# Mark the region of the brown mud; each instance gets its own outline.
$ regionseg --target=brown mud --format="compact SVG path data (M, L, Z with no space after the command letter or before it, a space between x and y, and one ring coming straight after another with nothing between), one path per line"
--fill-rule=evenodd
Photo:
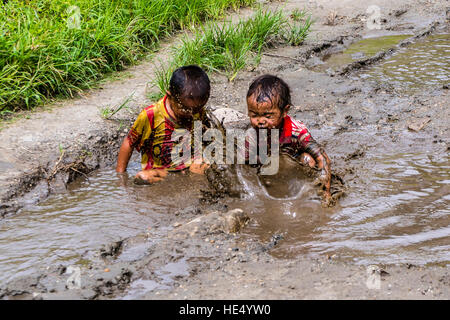
M127 192L135 207L130 208L125 196L110 199L123 209L124 225L108 225L99 196L116 195L117 189L102 186L94 173L99 169L119 183L112 170L120 143L139 109L149 103L145 96L154 65L146 62L129 70L130 78L105 84L102 89L85 93L83 97L54 107L52 111L37 113L0 131L0 194L1 232L23 236L13 227L36 224L39 231L41 220L47 218L45 233L52 234L52 222L62 221L68 230L79 225L88 227L73 232L99 234L98 238L74 244L68 240L68 245L49 248L40 247L38 241L23 234L24 241L44 256L74 251L75 258L31 258L20 271L13 264L5 273L11 281L2 278L0 297L6 299L343 299L450 299L449 248L449 109L448 83L439 83L409 92L399 90L387 81L375 82L359 78L361 73L389 58L418 40L437 33L448 33L449 9L447 1L373 1L381 10L381 30L367 29L366 1L291 1L267 4L273 7L286 5L286 10L307 8L317 20L307 41L300 47L276 47L267 51L258 67L241 72L232 84L219 75L214 75L210 106L226 107L246 113L245 96L250 81L260 74L271 73L280 76L291 86L294 105L291 114L305 123L332 160L332 171L345 185L346 196L333 208L321 209L313 194L295 218L281 214L281 204L256 197L254 205L229 198L220 199L213 203L200 201L207 182L199 178L193 185L202 187L194 191L188 176L169 180L167 184L178 182L180 195L153 188L161 203L171 202L170 206L157 206L155 214L147 214L150 196L144 186L132 186ZM356 60L329 72L312 70L324 57L341 52L362 38L401 35L412 36L372 56L356 55ZM59 199L72 196L75 189L89 184L89 178L94 185L86 188L86 199L98 189L97 203L76 199L92 211L99 210L92 224L109 226L113 231L91 228L81 212L72 212L70 205L52 216L44 207L31 219L26 209L49 197L49 208L57 206ZM112 121L100 118L100 108L118 104L135 91L131 108L117 113ZM0 261L1 266L7 265L6 254ZM112 212L111 222L121 218ZM276 193L267 192L275 198L281 195ZM267 187L273 182L261 182Z

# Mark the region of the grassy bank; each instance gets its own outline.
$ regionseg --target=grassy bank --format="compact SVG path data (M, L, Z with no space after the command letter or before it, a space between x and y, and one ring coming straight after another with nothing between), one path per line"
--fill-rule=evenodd
M156 78L153 84L160 90L158 96L162 95L167 89L171 74L179 66L191 64L199 65L210 72L214 71L225 74L231 82L240 70L249 65L258 65L263 49L277 43L296 45L301 44L308 34L312 21L311 17L298 10L290 17L286 16L281 9L274 12L259 9L249 20L241 20L236 23L228 22L221 24L215 22L209 23L195 31L193 35L185 35L180 46L173 48L170 63L166 65L161 65L156 68Z
M55 96L70 96L83 89L88 88L106 73L121 70L126 65L131 64L156 47L160 39L177 30L208 20L222 17L227 9L253 4L256 0L120 0L41 0L31 1L10 0L0 7L0 112L31 108Z

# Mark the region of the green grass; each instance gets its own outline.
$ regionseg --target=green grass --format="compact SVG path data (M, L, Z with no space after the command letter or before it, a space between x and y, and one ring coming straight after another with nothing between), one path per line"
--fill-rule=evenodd
M150 51L156 48L160 40L177 30L196 25L203 21L220 18L224 16L229 8L238 9L239 7L253 4L255 0L125 0L118 1L107 0L10 0L0 6L0 111L25 109L29 109L55 97L71 97L81 90L90 87L107 73L124 69L125 65L133 64Z
M298 9L295 9L291 12L290 17L292 20L298 22L305 17L306 13L306 12L301 10L297 8Z
M100 109L100 114L103 119L107 120L109 119L118 112L123 109L129 109L129 105L128 105L134 95L135 92L133 92L133 93L126 98L125 98L123 102L118 105L118 106L110 108L111 107L104 107Z
M231 82L241 70L249 65L258 65L263 49L269 47L278 42L299 45L307 35L313 21L310 16L304 21L292 21L280 10L273 12L259 9L249 20L241 20L237 23L227 22L220 24L212 22L194 31L194 35L186 35L182 40L181 45L173 48L171 60L168 65L161 64L156 67L155 78L152 84L160 90L159 96L163 95L168 88L171 75L176 68L183 65L195 64L200 66L209 72L216 72L226 75Z
M307 36L310 30L310 28L314 21L311 15L307 15L305 11L294 10L291 14L291 18L296 22L291 24L285 35L285 41L294 46L297 46L303 43Z

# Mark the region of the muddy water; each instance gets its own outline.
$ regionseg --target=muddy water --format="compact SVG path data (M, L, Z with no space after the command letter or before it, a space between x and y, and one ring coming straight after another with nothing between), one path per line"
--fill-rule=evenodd
M437 263L448 263L450 259L450 163L448 158L436 158L412 154L401 154L391 158L373 159L370 163L370 173L365 184L351 188L346 198L342 199L336 207L324 209L308 175L303 174L299 166L291 160L283 157L280 163L281 169L276 176L257 177L253 168L243 167L237 171L246 192L241 199L226 200L230 208L239 207L248 212L254 222L245 230L244 237L255 237L264 242L277 238L279 243L270 251L274 256L286 258L302 255L335 255L364 264L380 262L388 263L405 262L418 264ZM74 183L67 194L54 195L41 204L25 208L18 214L0 222L0 283L15 277L26 275L50 265L84 263L81 256L88 250L97 250L103 245L144 232L149 228L161 230L171 227L175 211L198 206L201 188L206 188L206 178L196 175L173 174L161 183L151 186L136 186L131 178L139 167L136 163L126 176L117 175L113 170L100 170L86 179ZM142 283L132 290L138 292L149 284Z
M419 39L408 45L399 49L392 55L376 63L354 77L355 79L366 80L377 83L390 84L399 91L408 92L413 92L425 87L439 87L450 82L450 34L446 33L444 34L436 34ZM378 53L394 47L405 39L411 37L411 35L395 35L391 36L387 36L363 39L350 45L347 49L340 53L325 55L322 61L318 61L311 69L315 71L325 72L330 69L337 70L353 62L366 59L374 56Z
M370 161L370 173L367 183L351 188L346 198L342 199L337 207L330 209L321 208L307 181L293 192L289 191L289 179L285 180L284 190L289 194L298 193L294 199L287 200L280 198L276 200L265 192L258 194L254 192L245 209L251 212L255 222L246 230L246 235L267 242L276 237L281 239L271 252L275 257L288 258L303 254L315 256L320 255L334 255L363 264L376 263L410 263L422 265L433 263L450 263L450 162L448 157L440 158L417 154L400 154L387 158L376 158ZM258 184L247 178L246 185L255 189Z
M379 52L389 49L395 46L403 40L412 36L413 35L394 35L362 39L352 44L342 52L334 54L328 54L323 57L323 62L316 65L311 69L323 72L329 69L336 70L355 61L372 57Z
M129 170L129 174L124 176L116 174L114 170L101 170L90 176L89 181L82 179L73 183L67 194L54 195L38 205L22 209L16 216L0 221L0 284L12 278L27 275L36 270L52 265L86 263L81 256L88 250L97 250L103 245L145 232L148 228L165 227L165 222L175 210L198 204L199 189L207 185L204 179L197 176L191 177L179 174L170 176L159 186L142 186L134 184L132 177L138 170L140 165L136 163ZM193 182L198 188L191 188Z
M450 82L450 34L437 34L421 39L410 45L399 50L387 59L364 72L360 74L360 78L380 82L389 82L399 89L408 90L414 90L426 87L441 86Z

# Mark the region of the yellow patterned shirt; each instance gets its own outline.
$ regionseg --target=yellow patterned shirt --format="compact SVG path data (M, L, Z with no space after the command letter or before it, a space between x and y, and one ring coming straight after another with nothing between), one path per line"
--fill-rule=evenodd
M141 112L132 127L127 136L131 146L141 153L141 164L143 170L165 168L171 171L175 171L182 170L189 167L194 152L190 152L192 156L184 157L176 157L176 160L172 161L172 148L178 143L173 140L177 138L173 133L179 131L188 130L192 132L192 128L187 128L180 125L168 114L166 106L167 95L155 104L147 107ZM193 115L193 120L201 120L205 119L205 112ZM191 146L192 148L194 139L191 137Z

